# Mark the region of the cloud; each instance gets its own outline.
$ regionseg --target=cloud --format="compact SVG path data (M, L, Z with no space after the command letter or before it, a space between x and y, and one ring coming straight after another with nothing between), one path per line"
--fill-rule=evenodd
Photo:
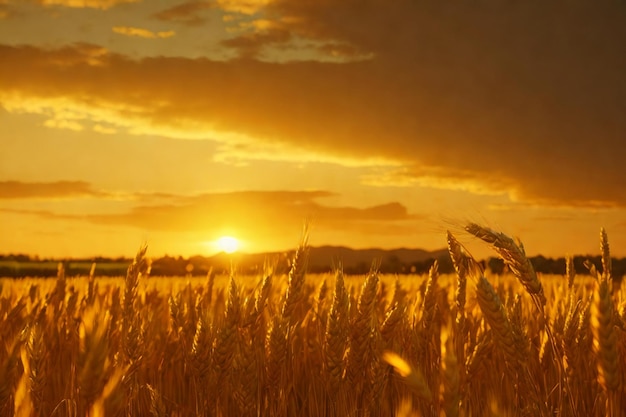
M230 13L228 20L234 23L229 29L234 33L246 28L254 30L254 35L248 33L238 37L229 42L222 42L226 46L238 46L246 40L249 44L253 41L259 51L262 47L281 46L286 42L284 34L289 34L289 40L299 40L300 42L292 44L294 48L304 49L310 47L328 58L369 59L373 57L371 48L347 36L348 32L342 32L354 28L354 22L366 17L372 21L362 22L364 27L358 30L376 30L379 25L376 19L385 15L389 5L377 1L364 4L355 1L341 2L335 1L305 2L274 0L249 1L245 0L218 0L217 6ZM389 33L391 24L383 29ZM375 2L378 8L371 8ZM264 28L265 36L260 35ZM379 31L375 36L381 36Z
M42 60L38 64L48 67L57 68L75 68L83 65L92 66L101 66L109 60L108 51L106 48L96 45L78 42L72 45L56 49L51 53L41 56ZM28 53L28 46L25 51L18 47L13 51L21 54ZM23 55L19 58L24 58L28 59L27 55Z
M180 23L189 26L199 26L204 24L207 22L207 18L201 14L202 12L213 7L210 1L190 1L168 8L154 14L153 17L158 20L175 23Z
M53 199L64 198L87 197L102 197L107 194L92 188L91 184L81 181L34 182L8 181L0 181L0 200L5 199Z
M343 51L341 44L331 51L324 48L333 48L329 45L319 45L298 37L290 28L283 19L272 19L256 18L252 19L247 15L225 15L222 20L228 25L226 30L234 36L220 41L220 46L236 51L239 58L249 59L272 60L267 57L275 55L277 50L284 54L290 54L294 56L309 57L299 59L308 59L312 56L321 56L319 50L329 59L348 58L356 59L361 57L353 56Z
M217 224L231 224L243 229L272 229L278 224L287 224L292 230L308 218L323 227L343 228L356 222L391 222L413 220L404 206L398 203L391 203L363 208L330 206L318 203L318 199L332 197L334 194L324 191L248 191L242 192L205 194L191 197L180 197L177 201L166 204L137 206L127 213L123 214L92 216L90 220L97 223L130 225L151 230L170 230L185 231L211 229Z
M347 60L353 60L372 59L373 55L355 46L348 43L345 43L334 41L326 43L323 43L317 46L317 50L323 54L332 57L339 57L344 58Z
M131 37L139 37L147 39L155 39L160 38L162 39L171 37L175 35L175 32L171 30L169 31L161 31L155 32L145 29L133 27L116 26L111 29L115 33Z
M414 232L421 217L408 213L406 207L396 202L366 207L334 206L318 202L336 195L326 191L248 191L241 192L203 194L194 196L154 195L136 194L135 199L136 205L126 212L116 213L86 214L61 213L51 210L39 210L0 208L2 212L35 216L48 220L67 220L86 221L94 224L137 228L153 232L202 233L209 235L219 234L221 230L235 230L239 236L258 241L262 238L289 235L300 228L307 219L320 234L341 231L350 231L382 236L404 235ZM46 194L43 190L29 192L40 195ZM86 191L90 191L90 186L81 184ZM24 198L23 191L19 197Z
M542 222L556 223L557 222L564 222L581 221L580 217L573 215L548 215L546 216L536 216L532 219L535 221Z
M37 0L38 3L45 6L61 6L71 8L92 8L105 10L116 6L121 4L125 4L139 2L142 0Z
M225 161L254 158L255 149L273 150L259 153L265 159L308 156L321 160L344 164L378 165L382 169L399 170L385 178L365 178L369 183L396 180L407 185L469 190L474 193L507 193L517 201L546 205L597 206L626 205L626 169L621 152L626 134L626 56L622 50L626 40L626 28L621 21L625 6L579 2L566 10L557 5L534 1L496 6L488 3L473 5L407 1L331 2L274 1L221 1L223 11L241 15L231 23L237 26L243 21L263 21L263 28L280 28L280 34L254 27L234 35L231 46L247 52L246 58L220 62L202 59L156 57L137 60L83 45L51 50L22 46L0 46L5 65L0 68L0 103L9 110L43 114L53 120L60 109L68 109L85 120L63 116L90 129L89 120L125 132L218 141ZM346 62L287 61L273 62L264 54L265 63L252 58L267 46L279 44L285 35L316 45L340 45L370 59Z
M262 10L269 5L272 4L273 0L217 0L216 3L219 7L225 11L230 12L239 13L247 15L253 15L258 12Z
M44 126L52 128L64 129L76 131L81 131L85 128L79 123L71 120L61 119L49 119L44 122Z
M221 45L235 49L239 52L240 57L255 58L261 52L262 48L269 44L275 45L278 44L286 44L293 39L288 31L277 29L265 30L261 32L248 33L232 38L227 39L221 42Z
M4 4L0 1L0 20L2 20L10 18L13 14L14 13L12 9L8 4Z
M515 183L498 176L479 176L476 172L469 170L461 170L453 167L433 166L415 166L387 167L375 167L361 177L363 184L376 187L414 187L418 186L454 190L464 190L480 195L490 195L503 194L505 190L515 189Z
M103 134L107 134L108 135L117 133L117 131L114 127L104 126L100 124L95 124L92 129L96 132Z
M58 213L48 210L38 210L20 209L0 208L0 212L4 213L22 215L27 215L36 216L43 219L48 220L85 220L88 218L85 216L81 216L69 214L62 214Z

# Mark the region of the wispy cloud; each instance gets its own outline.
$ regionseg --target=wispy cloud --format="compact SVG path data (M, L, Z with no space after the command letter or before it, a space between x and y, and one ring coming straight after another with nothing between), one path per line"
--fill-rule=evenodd
M248 15L252 15L259 12L268 6L272 5L274 3L278 3L274 0L217 0L216 4L225 11L239 13Z
M40 4L46 6L61 6L71 8L89 8L100 9L105 10L116 6L122 4L141 2L143 0L35 0Z
M247 191L242 192L205 194L191 197L181 197L169 204L135 206L129 213L109 215L92 216L90 220L99 223L124 224L154 230L177 230L182 231L200 229L210 229L215 225L230 224L245 228L270 230L281 224L292 230L309 217L324 227L337 227L341 229L356 222L390 222L415 220L400 203L390 203L366 208L346 207L339 207L318 203L319 199L330 197L334 194L324 191Z
M222 41L220 45L230 48L236 49L239 53L240 57L251 58L255 58L262 50L266 45L283 45L292 40L292 34L288 31L274 28L260 31L250 32Z
M81 181L32 182L9 181L0 181L0 199L50 199L65 198L88 197L105 197L107 194L101 191L94 189L91 184Z
M9 5L4 3L0 2L0 20L7 19L12 16L13 12Z
M197 26L205 24L208 19L203 13L204 11L212 8L213 6L211 2L207 1L189 1L184 3L168 8L153 14L153 18L163 21L175 23L179 23L190 26Z
M541 222L547 222L551 223L564 222L581 221L580 217L579 216L571 215L550 215L546 216L537 216L533 218L533 220Z
M156 32L141 28L121 26L116 26L112 28L112 32L123 35L133 37L138 37L148 39L162 39L169 38L175 35L175 31L171 30L167 31L158 31Z
M80 131L84 130L84 126L77 121L62 119L52 118L54 119L49 119L44 122L44 126L52 128L65 129L75 131Z
M116 213L69 213L46 209L0 208L2 212L35 216L48 220L85 221L95 224L138 228L142 230L183 233L200 232L213 235L224 229L237 230L240 235L255 239L271 236L289 235L308 219L320 233L343 231L364 232L379 236L400 235L415 232L417 226L423 217L410 214L402 204L393 202L367 207L337 206L323 203L319 201L330 198L335 194L325 191L247 191L241 192L204 194L193 196L183 196L152 194L135 194L136 205L127 211ZM87 184L64 184L63 190L48 190L52 185L37 186L31 183L28 190L19 192L13 186L12 198L26 198L38 196L76 195L81 188L88 192L93 192Z
M55 212L51 210L38 210L22 209L0 208L0 212L10 214L25 215L36 216L43 219L48 220L86 220L89 218L87 216L71 214L64 214Z

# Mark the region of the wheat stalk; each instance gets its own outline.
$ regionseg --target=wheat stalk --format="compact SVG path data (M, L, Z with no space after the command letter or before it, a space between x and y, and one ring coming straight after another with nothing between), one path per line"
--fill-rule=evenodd
M461 399L460 392L460 369L455 352L456 348L450 332L447 341L442 341L443 363L443 407L446 417L458 417Z
M343 361L346 342L347 326L349 308L348 299L344 285L343 272L339 269L335 275L335 285L334 289L333 300L328 317L325 335L325 365L330 377L330 381L331 389L336 389L339 385L342 379L344 366Z
M295 318L295 309L300 303L303 297L303 290L305 279L305 274L308 255L308 248L307 244L308 238L308 232L305 226L305 229L301 243L298 247L294 255L289 273L289 279L285 298L282 309L282 317L292 323Z
M566 274L568 289L571 291L573 287L574 281L576 274L573 257L567 255L566 260Z
M476 294L478 303L485 319L491 328L496 342L500 348L505 353L505 357L513 368L524 363L526 358L522 356L522 352L517 352L514 334L506 311L493 287L484 276L480 276L477 281L476 288Z
M226 310L224 314L224 321L218 330L214 344L212 356L214 365L220 377L224 375L229 370L231 366L235 351L237 340L239 325L241 318L241 304L238 287L233 276L231 276L228 287L228 296L226 304Z
M438 279L439 275L438 270L438 262L435 260L429 271L427 283L424 295L424 299L422 307L422 315L421 320L422 328L427 336L429 334L434 317L437 299L437 294L439 289L438 284Z
M514 240L502 233L499 233L487 228L474 223L469 223L464 230L490 244L494 250L498 253L530 295L537 297L541 307L545 305L546 301L542 285L537 276L532 265L526 256L523 246L517 244Z
M356 316L350 324L349 343L349 348L347 356L347 373L348 379L352 384L362 383L367 379L372 357L372 327L378 281L378 275L374 272L369 273L363 285L358 302Z
M621 372L618 352L617 351L617 336L614 329L613 321L614 307L609 288L609 281L605 278L600 281L594 296L592 307L591 319L593 334L593 342L594 350L598 358L598 379L603 388L608 392L613 391L617 391L621 382Z

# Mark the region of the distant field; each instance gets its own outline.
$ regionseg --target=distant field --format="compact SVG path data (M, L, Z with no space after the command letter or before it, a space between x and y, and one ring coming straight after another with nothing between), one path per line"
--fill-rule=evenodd
M14 261L0 260L0 276L26 275L44 277L53 277L57 275L59 261ZM106 263L96 263L97 273L109 276L112 275L123 276L130 263L131 262L106 262ZM84 261L74 262L63 262L68 275L89 275L93 262Z

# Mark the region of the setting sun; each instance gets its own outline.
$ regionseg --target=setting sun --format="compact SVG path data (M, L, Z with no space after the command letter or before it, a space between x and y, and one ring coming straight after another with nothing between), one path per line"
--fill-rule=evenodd
M224 236L219 238L216 242L216 247L220 250L227 253L232 253L236 252L239 248L240 244L238 239L230 236Z

